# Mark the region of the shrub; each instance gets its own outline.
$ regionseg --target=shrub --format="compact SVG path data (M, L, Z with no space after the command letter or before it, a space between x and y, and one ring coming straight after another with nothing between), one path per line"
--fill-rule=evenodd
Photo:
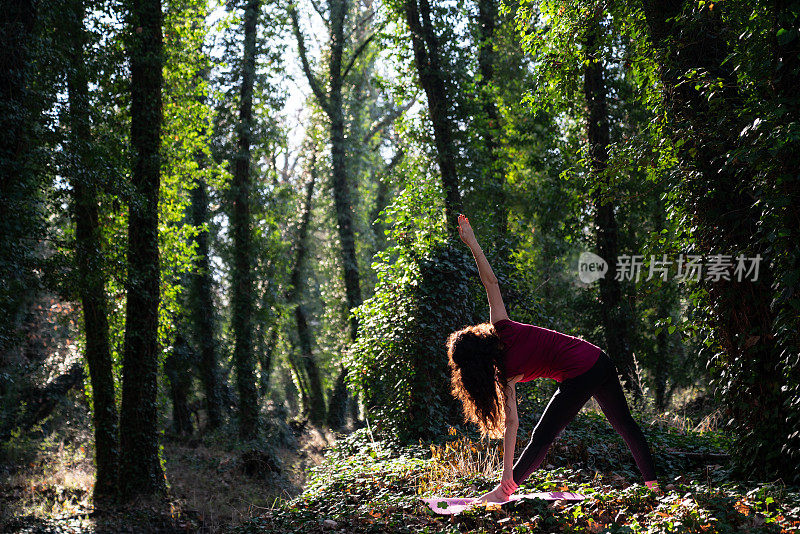
M377 423L377 428L395 435L403 441L434 437L445 434L449 426L462 421L460 407L449 392L450 382L445 345L449 333L464 326L485 320L476 316L477 301L480 295L477 272L472 257L460 242L451 240L433 244L423 251L410 247L399 246L382 255L374 267L378 276L375 294L356 311L359 323L358 337L348 358L349 380L363 394L367 415Z

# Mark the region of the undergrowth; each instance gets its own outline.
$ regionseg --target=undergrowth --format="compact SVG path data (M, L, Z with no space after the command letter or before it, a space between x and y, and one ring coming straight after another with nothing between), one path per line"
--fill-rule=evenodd
M323 530L339 532L601 532L670 533L674 532L783 533L800 531L800 490L775 482L750 483L731 480L727 464L725 436L717 433L695 433L685 430L643 425L656 457L664 492L659 496L641 485L628 450L599 414L583 413L568 427L548 454L543 468L538 470L519 488L521 493L540 491L576 491L588 497L580 503L522 501L504 506L477 506L457 516L436 516L420 500L420 496L475 497L492 488L499 478L498 442L484 442L455 431L444 443L404 446L378 439L365 429L340 440L326 455L325 462L313 469L304 492L296 498L272 507L234 530L238 533L319 532Z

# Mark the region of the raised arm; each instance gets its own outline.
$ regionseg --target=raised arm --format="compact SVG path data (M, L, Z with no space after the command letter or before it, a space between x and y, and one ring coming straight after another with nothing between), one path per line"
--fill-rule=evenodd
M495 323L503 319L508 319L508 317L499 287L499 283L474 235L473 231L467 218L462 213L458 218L459 228L459 235L462 240L470 249L476 262L481 280L486 290L490 309L490 322Z

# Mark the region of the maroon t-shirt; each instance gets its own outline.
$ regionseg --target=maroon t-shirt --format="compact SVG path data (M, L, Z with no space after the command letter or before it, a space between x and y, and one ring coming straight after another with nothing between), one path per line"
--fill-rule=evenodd
M526 382L539 378L552 378L559 382L579 375L593 366L602 351L599 347L582 339L542 327L516 322L509 319L503 319L493 324L506 349L505 356L506 376L510 378L520 374L524 375L521 382Z

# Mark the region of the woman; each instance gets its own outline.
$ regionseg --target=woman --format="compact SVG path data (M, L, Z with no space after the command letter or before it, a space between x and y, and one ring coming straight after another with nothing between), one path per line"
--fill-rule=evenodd
M453 394L462 401L466 418L477 423L485 435L503 436L504 452L502 477L498 486L478 499L485 502L504 502L532 472L540 466L550 445L590 398L594 397L613 427L623 438L631 451L648 487L658 491L652 456L643 434L631 415L613 363L601 348L583 340L540 327L511 321L508 317L496 278L476 240L468 219L459 215L459 235L472 252L477 264L481 280L486 290L490 308L490 322L465 328L449 335L447 344ZM513 461L518 425L515 385L519 382L527 382L539 377L554 378L560 386L551 399L533 432L530 441L514 465Z

